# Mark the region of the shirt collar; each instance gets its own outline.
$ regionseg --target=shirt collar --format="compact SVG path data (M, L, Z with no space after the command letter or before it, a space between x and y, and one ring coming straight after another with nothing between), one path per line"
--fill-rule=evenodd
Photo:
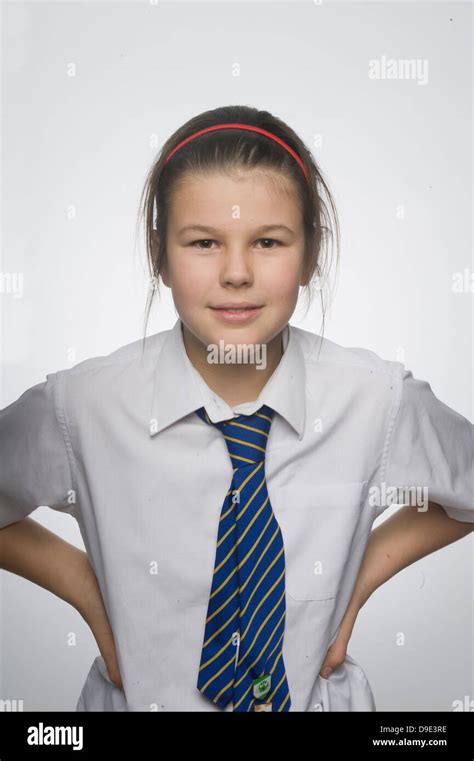
M149 435L153 436L178 420L204 406L212 422L220 422L234 416L234 410L208 386L190 361L185 348L182 333L182 323L179 317L175 324L166 337L163 344L154 373L151 418L149 426ZM280 362L255 401L239 405L234 408L237 414L251 414L264 404L268 405L288 421L301 440L304 434L306 410L306 377L304 356L293 327L288 323L283 332L283 352Z

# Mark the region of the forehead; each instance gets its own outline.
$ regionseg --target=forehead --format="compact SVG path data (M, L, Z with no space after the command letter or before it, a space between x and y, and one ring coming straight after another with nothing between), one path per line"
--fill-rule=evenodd
M265 217L265 222L270 222L276 215L281 221L284 217L288 223L297 224L301 216L301 205L294 182L287 175L271 170L241 170L230 171L187 173L173 190L170 208L170 224L177 223L184 224L198 221L202 224L215 222L220 216L224 221L237 218L251 221ZM236 206L239 213L235 215Z

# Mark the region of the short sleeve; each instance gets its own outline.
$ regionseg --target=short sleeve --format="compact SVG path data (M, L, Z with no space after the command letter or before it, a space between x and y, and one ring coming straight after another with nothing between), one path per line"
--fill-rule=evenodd
M387 487L405 490L419 488L421 494L425 493L428 501L438 503L451 518L464 522L474 522L474 474L473 470L474 436L474 426L463 416L439 400L433 392L429 383L415 378L412 373L402 366L400 403L395 413L389 446L385 479ZM427 487L427 492L422 492L423 487ZM406 504L415 504L411 500Z
M0 411L0 528L20 520L40 506L48 506L74 515L75 493L65 437L67 433L63 412L61 387L62 372L48 374L45 381L29 388L15 401Z

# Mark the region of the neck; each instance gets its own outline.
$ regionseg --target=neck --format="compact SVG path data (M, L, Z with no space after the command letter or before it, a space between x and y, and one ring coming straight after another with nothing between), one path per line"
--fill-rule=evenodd
M266 365L263 369L259 369L253 364L211 364L207 361L208 355L205 345L200 342L182 322L183 342L189 359L211 390L231 406L253 401L257 398L263 388L277 367L283 354L282 331L266 344Z

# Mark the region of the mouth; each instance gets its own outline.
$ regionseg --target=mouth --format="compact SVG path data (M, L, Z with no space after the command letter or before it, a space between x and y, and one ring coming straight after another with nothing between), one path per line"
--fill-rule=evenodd
M229 303L210 308L213 313L220 319L225 321L225 322L238 323L244 322L258 315L261 311L263 307L259 305L249 303L235 304Z

